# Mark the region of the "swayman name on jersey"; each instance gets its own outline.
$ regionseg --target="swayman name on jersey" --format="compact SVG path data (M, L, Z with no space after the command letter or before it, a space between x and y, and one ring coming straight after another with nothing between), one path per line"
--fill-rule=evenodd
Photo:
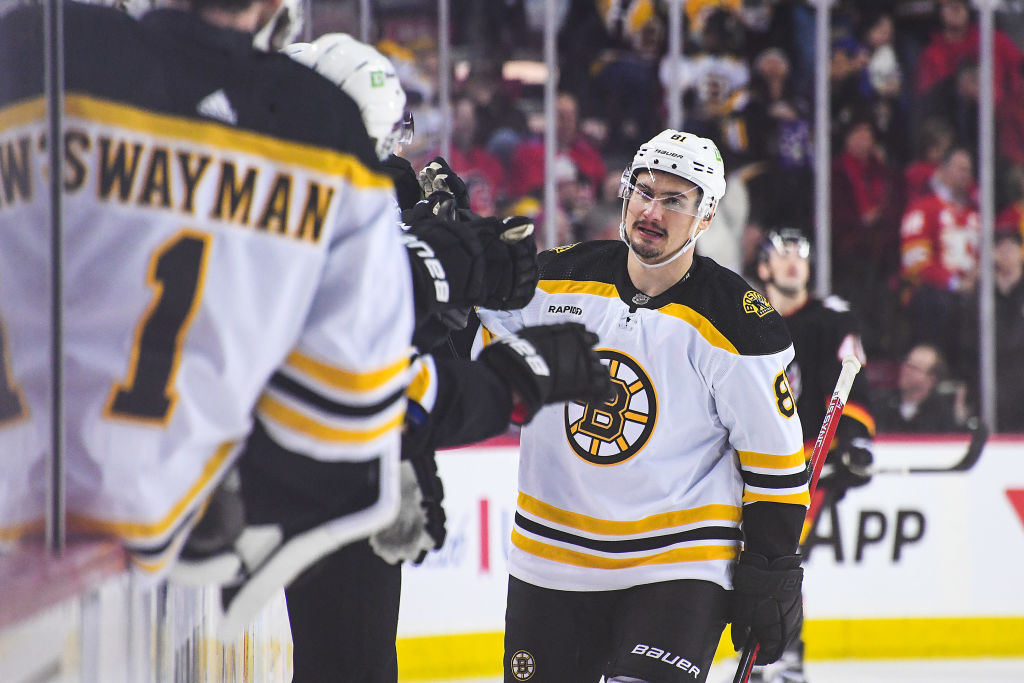
M534 300L519 312L480 311L480 318L490 333L500 335L527 325L579 320L599 335L598 349L612 376L615 397L600 405L569 403L545 408L522 431L518 497L509 562L511 575L539 586L563 590L606 590L665 580L704 579L731 588L730 566L741 548L743 506L761 501L807 506L808 493L800 424L784 372L794 353L781 318L764 299L730 271L701 256L681 282L653 299L633 288L626 272L626 248L621 242L590 242L541 254L541 279Z
M395 512L399 441L408 381L413 309L408 261L395 228L393 185L381 172L355 104L325 79L283 55L257 53L246 35L217 29L185 12L155 9L138 22L107 8L68 3L66 28L67 80L63 144L65 404L68 527L118 537L133 551L138 565L158 573L176 553L184 528L239 451L256 414L275 441L294 453L324 461L380 461L381 495L362 517L370 533ZM19 418L0 424L0 538L17 536L42 515L44 477L34 473L33 455L46 451L49 384L46 306L34 306L48 291L41 275L48 272L46 129L42 93L27 86L21 93L0 74L0 301L8 384L25 402ZM0 53L40 37L13 12L0 25ZM202 101L218 91L237 115L230 124L203 115Z

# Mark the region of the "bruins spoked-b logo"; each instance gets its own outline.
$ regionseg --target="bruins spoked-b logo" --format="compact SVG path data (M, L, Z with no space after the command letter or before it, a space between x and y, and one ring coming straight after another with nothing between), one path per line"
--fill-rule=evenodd
M613 387L613 397L602 403L571 402L565 405L565 426L567 439L576 454L589 462L600 465L614 465L625 461L640 451L645 446L653 431L657 416L657 399L652 381L636 360L621 352L607 349L599 349L598 354L608 367Z
M536 671L536 664L532 655L528 652L524 650L519 650L513 654L510 663L511 671L516 680L523 681L530 680Z

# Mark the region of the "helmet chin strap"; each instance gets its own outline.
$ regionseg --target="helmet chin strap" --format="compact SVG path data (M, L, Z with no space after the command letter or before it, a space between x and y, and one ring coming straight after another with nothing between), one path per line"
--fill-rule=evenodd
M692 248L697 240L705 231L699 231L688 239L672 256L665 260L654 264L646 263L643 259L634 249L626 234L624 221L620 221L619 230L620 239L626 244L629 250L635 257L640 266L644 268L651 269L668 265L683 255Z

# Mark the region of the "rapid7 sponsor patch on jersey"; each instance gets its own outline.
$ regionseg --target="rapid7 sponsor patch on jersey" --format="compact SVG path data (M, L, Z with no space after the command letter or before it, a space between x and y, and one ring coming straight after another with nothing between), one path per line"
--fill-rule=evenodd
M581 307L569 305L552 305L547 308L547 313L552 314L564 314L562 313L578 316L583 316L583 310Z

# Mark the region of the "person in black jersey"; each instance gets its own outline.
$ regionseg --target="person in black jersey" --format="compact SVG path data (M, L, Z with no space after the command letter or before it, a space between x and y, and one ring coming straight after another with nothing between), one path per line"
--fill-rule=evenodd
M809 239L798 230L786 228L770 232L760 246L757 271L769 302L784 317L793 341L796 356L787 368L787 375L801 416L806 457L810 457L845 356L854 356L863 364L867 362L861 341L859 322L845 301L834 295L821 300L809 291L811 248ZM835 525L835 507L848 489L868 483L870 476L864 471L873 463L872 446L875 429L868 382L863 378L854 383L821 475L811 511L818 512L807 520L805 535L811 535L822 510L829 509ZM778 664L755 668L750 676L752 681L783 681L797 683L805 680L803 672L803 641L798 639L783 655Z

